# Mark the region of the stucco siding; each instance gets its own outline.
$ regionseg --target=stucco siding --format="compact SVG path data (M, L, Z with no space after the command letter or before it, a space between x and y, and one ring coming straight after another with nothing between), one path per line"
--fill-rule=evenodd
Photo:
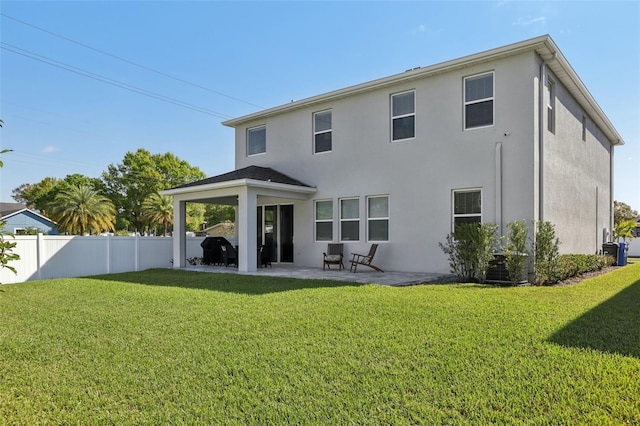
M360 242L345 242L345 254L366 251L370 244L367 240L366 196L389 195L389 242L382 242L376 260L384 269L411 271L448 271L447 260L438 245L452 229L452 189L481 188L483 197L482 220L492 222L501 217L503 223L516 219L532 220L534 208L533 156L534 152L534 85L535 57L532 52L489 63L344 98L333 102L297 110L246 124L236 130L236 169L252 165L271 167L318 189L309 201L295 203L295 264L319 266L327 242L314 242L314 200L331 199L334 203L334 242L339 240L339 199L358 196L360 203ZM494 71L495 105L494 125L464 131L463 112L463 77ZM391 143L390 95L415 89L416 138ZM313 155L313 112L332 110L332 151ZM266 154L246 156L246 128L266 125ZM496 144L501 144L500 159L496 161ZM277 200L258 200L259 204L276 203ZM501 186L496 185L496 179L502 177Z
M610 231L610 206L611 202L610 163L611 144L593 122L561 84L556 82L556 129L555 134L545 128L544 143L544 220L552 222L556 227L556 231L561 243L561 253L595 253L601 249L605 233ZM583 141L583 116L586 127Z

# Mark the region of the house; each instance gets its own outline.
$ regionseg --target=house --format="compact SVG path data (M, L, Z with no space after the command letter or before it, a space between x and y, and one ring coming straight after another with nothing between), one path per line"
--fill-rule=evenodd
M351 252L366 253L371 243L380 243L375 263L385 270L449 272L447 259L438 245L461 222L495 222L504 235L509 220L551 221L561 242L561 252L596 253L610 237L613 219L613 149L624 142L552 39L547 35L315 96L226 121L222 124L235 129L235 171L164 191L173 197L175 225L174 266L185 267L185 206L188 201L235 205L240 271L256 270L256 246L268 245L273 261L307 267L319 267L328 242L344 242L346 258Z
M206 236L217 237L234 238L236 234L235 227L235 223L230 221L224 221L203 229L200 231L196 232L196 236Z
M41 233L51 235L58 235L58 229L57 224L46 217L28 208L24 204L18 203L0 203L0 221L6 222L4 229L14 234L18 234L28 229L36 229Z

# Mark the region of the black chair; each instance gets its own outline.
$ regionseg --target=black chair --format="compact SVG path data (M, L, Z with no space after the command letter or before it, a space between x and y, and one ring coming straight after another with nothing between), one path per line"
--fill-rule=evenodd
M238 266L237 253L234 247L231 244L221 245L222 256L225 267L229 266L229 264L233 264Z

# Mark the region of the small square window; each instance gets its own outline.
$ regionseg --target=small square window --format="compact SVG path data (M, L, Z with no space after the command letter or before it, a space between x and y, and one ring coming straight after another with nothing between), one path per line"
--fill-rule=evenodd
M264 153L266 152L266 127L264 126L250 129L247 132L247 155L252 155Z

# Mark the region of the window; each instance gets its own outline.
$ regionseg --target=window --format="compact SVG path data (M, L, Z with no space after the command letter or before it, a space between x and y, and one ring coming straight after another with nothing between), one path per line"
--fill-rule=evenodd
M359 241L359 227L360 223L359 212L359 198L354 198L350 199L340 199L340 222L341 226L340 231L340 237L341 241Z
M257 128L248 129L247 134L247 155L253 155L267 152L266 151L266 129L265 125Z
M392 141L414 138L415 136L415 92L413 91L391 95L392 123Z
M318 153L322 152L331 151L332 147L332 111L326 111L322 112L314 113L314 153Z
M368 241L389 241L389 196L373 196L367 198L368 206L368 214L367 218L368 224Z
M332 200L327 200L325 201L315 201L315 223L316 235L315 237L316 241L333 241L333 204Z
M464 81L465 129L469 129L479 127L494 125L494 75L492 71L491 73L465 78Z
M480 223L482 220L482 196L481 189L470 189L466 190L453 190L453 232L455 232L457 225L465 223Z
M549 132L555 133L555 84L552 79L547 79L546 90L547 115L547 127Z

